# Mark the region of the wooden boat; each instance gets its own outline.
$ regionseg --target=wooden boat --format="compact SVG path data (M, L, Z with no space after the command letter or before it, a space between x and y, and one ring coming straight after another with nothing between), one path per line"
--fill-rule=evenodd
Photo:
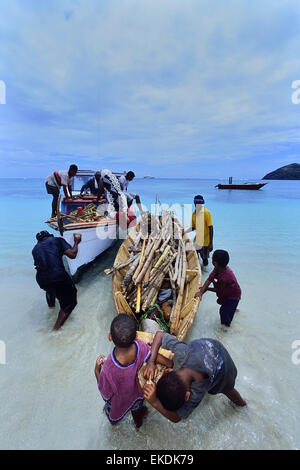
M246 183L242 184L219 184L215 186L219 189L226 189L233 190L233 189L240 190L257 190L263 187L263 186L268 183Z
M161 326L182 341L192 325L198 310L200 299L193 298L201 283L201 270L197 254L190 239L186 234L182 235L183 229L179 221L169 211L163 211L161 217L144 213L139 223L131 230L119 249L112 269L105 270L106 274L113 273L112 281L113 295L115 306L117 313L125 313L131 315L138 323L138 329L142 330L141 323L150 312L150 318ZM161 300L164 294L171 291L171 297L167 300Z
M232 177L230 177L229 180L228 184L217 184L215 187L219 189L225 189L234 190L232 189L239 190L257 190L261 188L268 183L251 183L251 182L240 184L233 184L232 181Z

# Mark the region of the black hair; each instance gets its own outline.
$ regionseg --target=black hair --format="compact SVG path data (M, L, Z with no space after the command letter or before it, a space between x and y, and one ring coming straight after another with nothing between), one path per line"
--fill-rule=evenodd
M225 268L228 265L229 261L229 255L227 251L223 250L215 250L212 257L213 261L217 262L220 266Z
M111 324L110 331L114 343L117 347L124 348L128 348L134 341L136 337L137 325L135 321L130 315L121 313L120 312L113 320Z
M78 169L77 165L73 164L71 166L70 164L69 170L74 171L76 171L77 173Z
M194 203L196 199L198 201L200 201L197 203L201 204L204 204L205 203L204 199L202 195L198 195L194 196Z
M36 238L38 242L39 242L45 239L45 238L52 237L54 236L47 231L41 231L36 234Z
M158 398L165 409L169 411L175 411L179 409L183 405L185 401L185 397L187 389L185 385L176 372L172 370L172 372L167 373L158 381L156 389L156 393Z
M133 178L135 177L135 173L132 171L127 172L127 175L125 176Z

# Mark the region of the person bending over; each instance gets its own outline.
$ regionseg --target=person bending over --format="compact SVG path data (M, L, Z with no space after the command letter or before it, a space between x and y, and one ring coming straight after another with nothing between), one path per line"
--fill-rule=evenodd
M48 176L45 181L45 185L46 187L47 193L53 195L52 205L52 209L51 218L56 217L57 213L57 204L61 186L63 187L64 194L66 198L72 198L72 185L74 176L77 174L78 168L76 165L72 164L69 168L69 170L60 170L56 171Z
M215 250L212 257L212 262L214 266L214 270L210 274L205 283L195 295L195 297L201 297L207 291L212 291L216 293L217 297L217 303L221 305L219 312L222 325L229 327L236 311L239 302L241 297L241 289L234 274L231 269L227 266L229 262L229 255L227 251L223 250ZM213 283L213 288L208 287Z
M37 272L36 276L36 280L41 289L46 290L46 300L49 307L52 308L55 306L55 299L58 299L60 306L58 317L53 329L57 330L62 326L77 304L77 290L72 279L66 271L63 262L63 254L72 259L76 258L78 251L78 245L81 240L81 234L74 234L74 246L72 247L61 237L55 237L45 230L36 234L37 243L32 251L35 267Z
M145 368L144 374L146 378L153 378L155 374L155 363L159 346L171 350L175 355L174 359L180 367L165 374L158 382L156 386L153 382L144 386L143 390L145 399L166 418L175 423L188 417L193 410L200 404L206 393L213 395L221 393L225 395L234 403L239 406L245 406L246 403L234 387L237 374L237 369L228 352L220 342L214 339L206 338L195 340L188 344L181 342L175 337L167 333L158 331L155 336L152 345L151 356Z

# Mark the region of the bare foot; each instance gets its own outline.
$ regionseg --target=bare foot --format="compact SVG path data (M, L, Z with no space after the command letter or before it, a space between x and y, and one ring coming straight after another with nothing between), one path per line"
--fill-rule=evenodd
M241 407L248 405L247 404L236 389L234 389L229 392L225 393L224 393L232 402L238 406L242 406Z

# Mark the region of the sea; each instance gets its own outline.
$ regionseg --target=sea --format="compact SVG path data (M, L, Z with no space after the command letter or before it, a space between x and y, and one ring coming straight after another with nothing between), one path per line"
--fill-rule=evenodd
M300 294L300 181L271 181L259 191L218 190L214 187L221 180L187 179L136 179L130 185L130 190L139 194L144 205L149 208L157 202L165 207L175 205L178 212L184 214L184 225L189 225L194 194L203 195L206 207L212 212L214 231L214 249L226 249L230 255L230 266L242 287L242 297L239 308L229 329L221 326L215 294L209 291L204 295L195 320L185 340L189 342L202 337L219 339L228 350L238 369L236 388L247 402L247 407L237 408L223 395L207 395L189 418L173 424L149 406L149 415L140 429L136 431L130 414L112 427L102 412L103 401L98 391L94 373L95 360L99 354L108 355L113 347L107 338L111 321L116 314L113 302L111 278L103 270L112 266L118 247L118 242L92 263L78 284L78 305L60 331L51 332L59 310L47 308L43 291L37 286L31 251L36 242L34 234L47 228L45 221L50 217L51 197L46 193L43 179L0 179L0 186L0 391L0 449L88 449L111 450L296 449L300 449ZM212 269L211 259L209 266L202 269L203 282Z

